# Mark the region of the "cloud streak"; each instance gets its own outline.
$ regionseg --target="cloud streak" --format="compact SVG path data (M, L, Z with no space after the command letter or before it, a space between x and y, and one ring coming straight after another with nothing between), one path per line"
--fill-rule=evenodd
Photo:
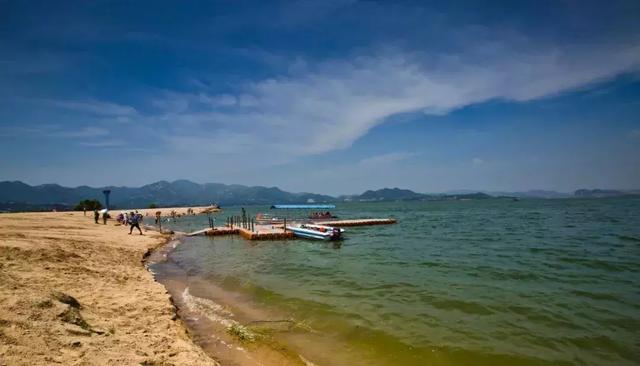
M66 109L78 112L86 113L99 116L120 117L134 116L137 115L137 110L132 107L109 102L93 100L64 100L46 99L42 101L44 104L58 108Z
M243 151L250 151L252 146L273 154L295 156L314 155L345 148L390 117L402 113L423 113L429 115L442 115L464 106L496 99L524 102L551 96L612 78L623 73L636 72L640 63L640 42L608 45L570 45L562 47L542 47L523 54L505 44L480 45L464 55L429 55L407 52L386 52L372 56L359 56L349 60L331 60L313 64L300 63L287 75L244 84L233 94L171 93L169 99L158 103L175 108L155 117L183 127L188 125L198 136L181 133L166 138L175 146L192 139L215 141L230 134L244 142Z

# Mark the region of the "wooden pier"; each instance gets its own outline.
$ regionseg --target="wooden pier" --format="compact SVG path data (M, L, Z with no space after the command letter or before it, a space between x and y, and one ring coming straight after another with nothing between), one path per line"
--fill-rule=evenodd
M397 220L390 218L383 219L358 219L336 220L328 220L330 221L318 220L314 221L315 224L330 226L340 227L359 226L382 225L387 224L395 224Z

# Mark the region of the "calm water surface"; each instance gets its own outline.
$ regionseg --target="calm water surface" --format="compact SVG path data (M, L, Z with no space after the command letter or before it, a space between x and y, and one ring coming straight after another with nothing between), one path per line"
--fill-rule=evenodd
M249 242L239 238L190 238L170 254L170 260L187 271L188 275L229 291L241 294L253 304L302 321L314 330L313 334L333 344L336 358L325 354L306 357L314 362L335 364L341 354L348 354L367 363L387 365L499 365L559 364L630 365L640 360L640 199L623 199L577 200L524 200L517 202L505 200L340 204L334 212L342 218L371 217L395 217L399 224L346 229L346 238L340 246L305 240ZM184 231L206 227L206 216L182 219L169 225ZM230 207L216 217L221 224L227 215L237 214L238 209ZM247 207L248 214L270 211L263 207ZM306 356L304 345L296 344Z

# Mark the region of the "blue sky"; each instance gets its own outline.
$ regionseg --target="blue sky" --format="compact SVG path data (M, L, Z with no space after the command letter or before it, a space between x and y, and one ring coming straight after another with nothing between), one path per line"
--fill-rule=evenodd
M580 188L640 188L640 3L636 1L532 1L384 2L370 1L220 2L0 1L0 173L0 180L22 180L30 184L55 183L66 185L140 185L159 180L190 179L195 181L277 186L287 190L339 194L391 186L429 192L468 189L499 191L542 189L569 191Z

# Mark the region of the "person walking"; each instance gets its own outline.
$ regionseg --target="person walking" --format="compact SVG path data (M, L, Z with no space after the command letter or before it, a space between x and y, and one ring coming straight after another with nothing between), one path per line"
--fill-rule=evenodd
M100 215L97 209L94 209L94 215L95 223L98 224L99 224L99 219Z
M108 215L108 211L105 209L102 215L103 220L103 224L106 225L107 223Z
M129 222L130 230L129 234L133 234L132 233L134 227L138 229L140 235L143 235L142 231L139 225L140 217L139 215L134 213L135 212L131 212L129 216Z

